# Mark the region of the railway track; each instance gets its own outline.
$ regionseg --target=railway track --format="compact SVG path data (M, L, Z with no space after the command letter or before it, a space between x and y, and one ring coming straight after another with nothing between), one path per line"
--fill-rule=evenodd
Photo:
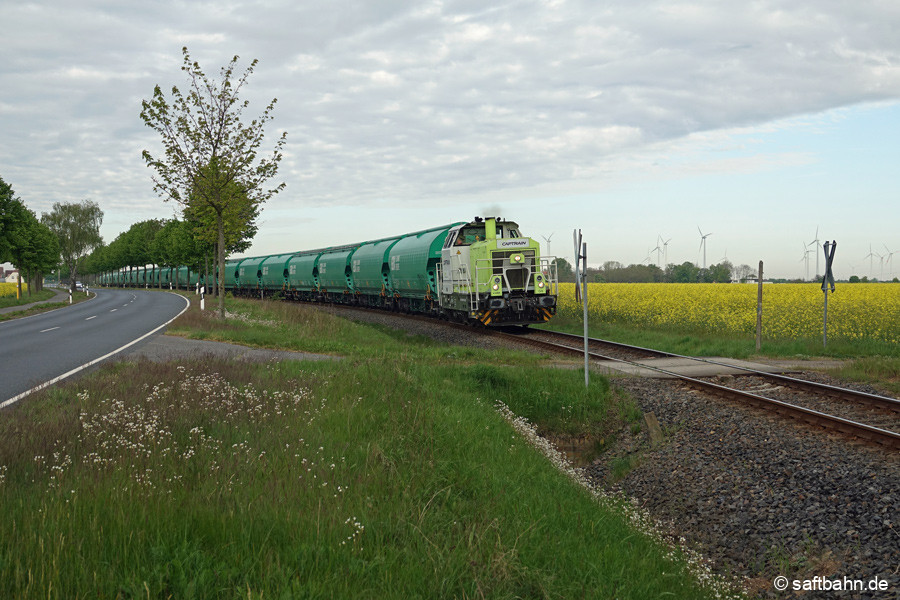
M594 360L623 362L649 369L679 380L693 388L727 399L740 401L824 430L838 432L895 451L900 450L900 400L878 395L728 364L710 359L690 357L598 339L589 338L589 357ZM582 336L542 330L529 330L518 335L498 331L489 333L550 351L583 356L584 349ZM741 376L729 376L725 386L721 377L716 381L687 376L668 369L653 366L645 360L651 358L677 358L726 367L742 371Z
M691 357L589 337L589 359L596 361L613 361L631 364L677 379L694 389L726 399L751 405L824 431L834 432L872 444L889 451L900 451L900 400L888 397L752 369L706 358ZM419 315L388 313L397 317L434 324L439 323L449 328L472 333L476 332L512 343L529 346L546 352L583 356L583 336L545 330L527 329L512 333L437 320ZM646 363L651 358L676 358L741 370L742 375L730 377L726 386L721 376L715 381L688 376ZM332 305L333 310L371 312L364 309Z

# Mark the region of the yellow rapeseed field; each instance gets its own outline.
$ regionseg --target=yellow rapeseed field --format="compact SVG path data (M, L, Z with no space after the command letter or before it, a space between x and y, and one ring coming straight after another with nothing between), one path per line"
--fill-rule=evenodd
M650 327L754 335L756 324L757 285L749 284L631 284L591 283L588 292L589 320L598 324L603 322ZM828 293L828 338L871 339L900 344L900 284L863 284L838 284L835 294ZM763 335L768 338L802 338L822 336L823 294L818 284L764 284L763 289ZM560 284L559 314L581 320L582 306L574 301L574 284Z
M17 283L5 283L0 283L0 297L16 296L16 291ZM23 282L22 287L22 293L27 293L27 284Z

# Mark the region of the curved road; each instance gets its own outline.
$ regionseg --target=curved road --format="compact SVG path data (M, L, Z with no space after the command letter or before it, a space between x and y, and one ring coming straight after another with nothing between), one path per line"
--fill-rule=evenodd
M165 325L185 310L188 304L184 297L169 293L138 290L113 290L99 289L91 300L55 311L0 323L0 408L16 401L19 396L41 385L75 373L87 366L121 350Z

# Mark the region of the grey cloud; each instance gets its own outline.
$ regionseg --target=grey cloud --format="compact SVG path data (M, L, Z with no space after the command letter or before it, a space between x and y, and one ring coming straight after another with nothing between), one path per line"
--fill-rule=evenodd
M31 200L47 205L60 197L92 197L117 206L125 195L148 206L156 201L139 152L155 143L138 119L140 98L149 98L154 85L185 85L178 67L183 43L212 75L234 54L261 60L247 90L253 115L278 96L274 126L289 131L289 148L282 171L290 195L314 203L360 203L383 197L434 199L604 176L616 154L700 131L762 123L787 116L900 96L900 13L888 3L792 2L718 3L533 1L495 5L463 0L442 2L216 3L217 10L180 3L24 5L0 8L0 17L15 32L0 42L14 59L0 67L0 127L6 139L0 153L4 177Z

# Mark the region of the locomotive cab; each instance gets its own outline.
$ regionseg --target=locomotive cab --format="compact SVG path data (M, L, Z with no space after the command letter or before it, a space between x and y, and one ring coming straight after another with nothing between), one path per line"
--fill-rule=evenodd
M442 251L440 301L442 309L466 320L476 320L486 325L542 323L548 320L556 311L556 280L555 264L547 257L541 257L539 244L530 238L522 237L516 223L498 218L477 218L473 221L455 227L449 231Z

